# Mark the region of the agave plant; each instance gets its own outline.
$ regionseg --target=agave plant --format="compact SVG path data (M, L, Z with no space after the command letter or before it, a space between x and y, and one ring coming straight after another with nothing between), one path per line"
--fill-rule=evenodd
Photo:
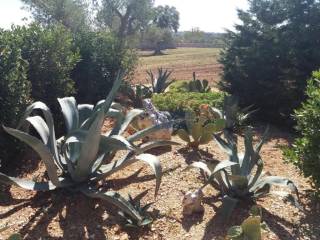
M143 100L147 98L151 98L152 94L152 92L150 88L142 84L134 85L129 84L131 83L125 82L121 88L121 90L120 91L128 98L130 106L134 107L135 108L139 108L139 109L143 108Z
M251 208L250 212L250 216L246 219L243 222L240 226L233 226L228 230L227 237L225 237L229 240L261 240L262 238L262 230L266 228L265 223L264 225L261 221L262 217L261 208L256 205Z
M204 79L205 80L200 80L196 78L196 74L197 73L193 72L193 80L189 82L187 87L189 92L207 93L211 91L211 89L208 81Z
M154 76L153 72L150 70L147 71L147 73L149 77L149 81L151 82L152 88L152 92L155 93L162 93L175 81L173 80L169 80L169 78L172 73L173 72L166 69L165 71L163 68L158 68L158 72L157 76Z
M28 107L17 129L4 127L6 132L24 142L36 151L44 162L49 180L43 182L39 182L11 177L4 174L0 173L0 183L18 186L29 190L42 191L47 191L62 188L79 191L90 197L103 199L115 205L138 222L144 221L139 212L134 209L128 201L115 192L109 191L104 191L97 189L97 182L110 176L110 175L139 160L145 162L151 166L155 173L156 177L156 184L155 195L158 191L160 186L162 172L160 162L155 156L142 153L155 147L166 145L173 143L168 141L163 141L147 143L138 146L136 142L151 133L160 129L166 126L154 126L136 133L126 138L122 136L123 133L134 118L143 113L142 110L133 109L128 114L124 114L120 105L112 102L121 83L121 76L119 75L116 80L112 89L106 100L100 101L96 106L90 105L77 105L75 99L71 97L58 100L64 116L67 129L67 134L60 139L56 140L52 114L49 108L43 102L36 102ZM111 117L116 119L114 126L107 134L101 134L101 130L105 117ZM40 138L33 136L22 130L25 121L37 131ZM120 150L128 151L124 158L114 161L115 153ZM41 115L32 115L30 114L41 112Z
M153 203L145 204L147 205L142 206L140 200L147 194L148 190L140 194L134 198L129 194L128 197L128 201L132 208L136 210L139 213L143 220L139 222L134 218L124 212L120 210L118 213L119 215L123 220L126 227L135 228L146 226L152 223L153 220L147 211Z
M223 202L221 210L223 214L226 218L229 218L233 210L240 201L253 202L257 199L269 195L272 185L287 187L298 196L296 200L299 199L297 188L291 180L277 176L266 176L263 172L263 168L264 164L259 153L266 139L267 131L263 136L260 142L255 146L253 146L252 130L247 129L244 140L245 146L245 153L238 154L237 146L233 140L235 138L226 134L227 141L223 140L220 136L214 135L215 139L220 147L226 152L230 159L221 162L216 165L212 165L211 163L200 162L196 162L190 165L190 167L199 168L205 172L208 178L206 182L202 188L210 184L219 191Z
M251 114L255 112L255 110L250 110L253 106L249 106L245 108L241 109L239 108L237 100L232 96L225 96L224 99L222 111L218 109L212 107L208 108L208 114L218 118L226 119L225 120L226 123L225 130L230 132L231 133L237 132L239 130L244 127L246 122L251 115Z
M195 113L191 112L187 112L186 114L185 121L187 129L178 129L177 134L183 141L187 142L188 147L190 147L194 149L198 149L199 145L203 145L207 144L212 140L213 134L220 131L224 128L225 124L223 119L217 119L212 121L208 121L208 119L202 116L196 117Z

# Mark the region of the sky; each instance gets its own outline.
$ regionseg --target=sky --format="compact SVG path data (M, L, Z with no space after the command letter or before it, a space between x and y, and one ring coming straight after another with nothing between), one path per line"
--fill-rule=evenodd
M222 32L226 29L232 29L233 25L238 21L236 8L245 9L248 7L247 0L155 0L156 5L168 5L175 6L180 13L180 31L190 30L195 27L207 32ZM24 18L30 18L30 14L25 10L20 9L23 5L20 0L0 0L0 28L10 28L11 24L21 25L25 23Z

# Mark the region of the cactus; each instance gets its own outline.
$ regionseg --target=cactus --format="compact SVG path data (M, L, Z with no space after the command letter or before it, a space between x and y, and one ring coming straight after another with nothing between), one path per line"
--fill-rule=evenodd
M196 79L196 74L197 73L193 72L193 80L188 83L188 88L189 92L196 92L203 93L207 93L211 91L211 88L209 86L209 82L206 80L205 79L203 80Z
M209 121L207 118L200 116L201 117L196 117L195 113L191 112L187 112L186 114L185 121L187 128L188 129L178 129L177 134L183 141L187 142L187 146L192 148L194 149L198 149L199 145L203 145L207 144L212 140L213 134L220 131L224 129L225 123L226 122L222 119L217 119L213 121Z
M262 238L262 231L264 224L261 223L261 219L262 217L261 213L261 209L260 207L255 205L251 208L250 215L247 219L245 219L241 225L242 226L232 226L228 231L226 239L231 240L261 240ZM259 210L258 212L255 210Z

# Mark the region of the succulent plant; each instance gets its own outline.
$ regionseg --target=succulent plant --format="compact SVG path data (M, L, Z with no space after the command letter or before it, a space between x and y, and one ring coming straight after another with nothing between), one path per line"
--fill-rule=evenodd
M120 217L124 220L124 224L126 227L135 228L146 226L152 223L153 221L152 217L147 212L150 207L153 203L145 204L147 205L142 206L140 200L145 196L148 191L148 190L133 198L129 193L128 198L128 202L131 206L134 209L139 213L143 220L138 222L135 218L133 218L124 212L120 210L118 213Z
M230 132L231 133L237 132L239 130L244 127L246 122L250 116L251 114L255 112L255 110L250 110L253 106L249 106L245 108L241 109L240 108L238 104L238 102L235 97L231 96L225 96L224 99L223 104L222 111L218 109L211 107L207 109L207 114L214 116L217 118L220 118L225 119L226 123L225 130Z
M241 201L249 202L265 196L269 194L272 185L287 187L297 196L296 203L298 203L299 196L297 188L291 180L277 176L266 176L263 172L263 168L264 164L259 153L266 138L267 130L260 141L254 148L253 143L252 131L247 128L245 135L245 152L238 155L237 144L233 141L234 137L226 134L227 141L223 140L220 136L214 135L215 139L220 147L226 152L229 157L229 159L216 164L201 162L194 162L188 167L198 168L204 171L207 176L207 180L202 188L210 184L219 191L223 201L221 211L225 218L229 218L233 210L237 205Z
M152 92L155 93L162 93L175 81L173 80L169 80L169 78L172 73L173 72L166 69L165 71L163 68L158 68L158 72L157 76L154 76L153 72L150 70L147 71L147 73L149 77L149 82L151 83L152 87Z
M127 82L125 82L122 86L120 90L124 95L125 96L128 98L130 106L134 107L135 108L139 108L139 109L143 108L143 100L147 98L151 98L152 94L152 92L150 88L142 84L134 85L131 84Z
M261 240L262 238L262 229L265 229L264 225L261 221L262 217L261 213L261 209L260 207L255 205L251 208L250 215L248 218L243 221L243 223L239 226L233 226L228 230L227 237L225 237L229 240Z
M126 138L121 136L133 119L144 112L135 108L124 115L121 105L112 102L121 84L121 78L119 74L110 93L107 98L96 105L77 105L75 99L71 97L58 99L64 116L67 129L66 135L56 140L53 119L50 109L43 102L36 102L28 107L17 129L4 127L6 132L24 142L36 151L44 162L49 180L40 182L10 177L0 172L0 184L15 185L29 190L42 191L47 191L62 188L79 191L90 197L103 199L115 205L138 222L143 220L139 213L131 207L130 203L116 192L99 190L97 186L97 182L108 177L114 173L138 161L142 161L150 165L156 174L156 185L155 194L157 194L160 186L162 173L160 162L155 156L142 153L155 147L171 144L174 142L166 141L153 142L138 145L137 141L152 133L166 126L164 125L153 126L138 132ZM107 134L101 134L101 130L105 117L111 117L116 120L112 129ZM37 132L40 139L21 130L27 122L28 127L32 126ZM126 150L127 154L122 159L114 160L115 155L118 150Z
M225 124L223 119L219 119L208 121L208 119L202 116L197 117L194 112L187 112L185 117L186 129L178 129L177 134L183 141L187 142L188 147L190 147L194 149L198 149L199 145L203 145L207 144L212 140L213 134L220 131L224 129L224 124Z
M187 87L189 92L192 92L207 93L211 91L211 89L208 81L204 79L205 80L200 80L196 78L196 74L197 73L193 72L193 80L189 82L188 83Z

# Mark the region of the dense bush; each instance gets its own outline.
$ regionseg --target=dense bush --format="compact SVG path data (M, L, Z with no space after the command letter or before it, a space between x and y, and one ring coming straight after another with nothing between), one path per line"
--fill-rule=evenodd
M243 107L253 105L260 110L256 113L261 119L278 123L286 123L293 111L304 99L304 93L306 82L312 71L320 66L320 47L319 43L320 31L319 25L320 17L320 3L314 0L306 1L278 0L252 0L248 11L239 11L238 15L243 24L236 25L236 31L228 33L226 37L226 47L221 56L221 62L224 66L222 89L239 97L240 103Z
M222 105L224 94L216 92L204 93L190 93L168 92L166 93L153 95L152 100L153 104L161 111L168 111L174 114L179 115L184 115L184 112L191 110L195 111L199 110L200 105L205 104L209 104L215 107L219 107Z
M30 100L30 85L27 79L27 72L28 66L27 62L22 59L21 55L21 51L17 45L18 38L9 31L4 31L0 30L0 125L4 124L8 126L15 126L16 121ZM14 153L15 157L20 146L11 138L6 135L1 128L0 131L0 162L2 166L7 166L7 159L12 159Z
M56 98L67 96L75 93L74 83L71 77L71 73L79 59L79 54L74 50L73 43L73 39L71 33L66 28L61 25L55 25L44 28L36 24L33 24L27 27L15 27L13 30L13 34L19 35L21 40L20 44L23 59L29 63L29 67L27 77L32 86L32 98L37 101L43 101L51 107L56 106Z
M75 35L75 44L80 51L81 59L76 66L72 73L72 77L75 82L77 91L77 101L84 103L93 103L105 97L112 87L116 75L120 68L126 70L127 78L131 79L137 60L135 52L129 49L120 47L118 39L113 34L105 32L87 31L83 31Z
M306 177L312 177L318 189L320 186L320 118L320 71L313 73L313 77L310 81L309 79L306 93L308 97L306 101L302 105L302 107L295 111L294 117L297 122L297 129L301 136L294 143L292 148L285 151L285 154L288 160L292 162L301 169Z

